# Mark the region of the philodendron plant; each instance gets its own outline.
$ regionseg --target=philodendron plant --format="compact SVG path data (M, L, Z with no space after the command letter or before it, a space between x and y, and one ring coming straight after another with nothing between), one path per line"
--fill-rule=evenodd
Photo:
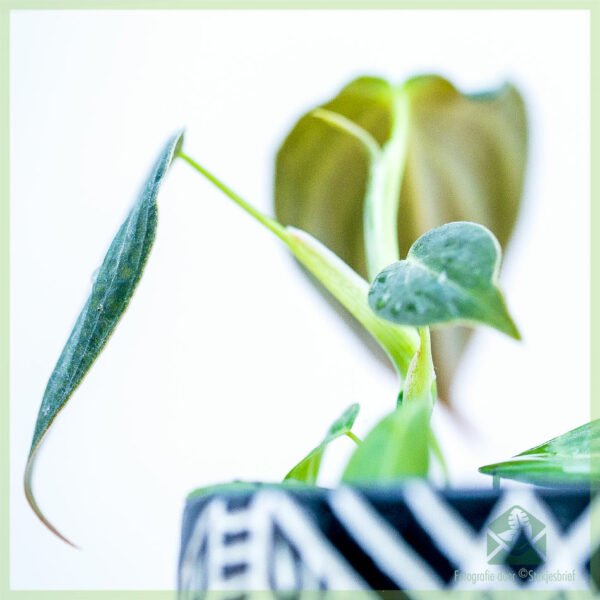
M396 89L387 84L385 97L394 107L386 144L343 113L321 108L307 117L357 142L367 158L368 173L363 186L362 230L365 237L363 275L311 234L261 213L183 151L183 131L174 135L164 147L139 196L111 244L93 284L92 289L46 387L39 411L25 473L25 494L36 515L57 535L68 542L42 513L35 500L32 488L32 476L36 457L46 433L107 342L128 305L140 279L151 250L157 227L157 199L160 186L174 159L183 160L281 240L309 273L346 309L386 353L398 376L399 387L390 412L361 440L351 431L360 408L352 404L329 429L324 439L284 476L287 484L316 485L321 459L328 445L341 436L349 436L357 445L342 475L342 482L366 484L392 483L407 477L428 477L431 459L438 461L445 472L445 462L429 422L438 395L432 354L430 327L487 325L517 340L520 334L508 311L498 283L502 247L486 226L463 220L445 223L423 233L403 251L396 224L402 220L404 196L400 192L405 163L410 153L408 129L412 121L411 94L420 95L428 84L442 85L440 78L421 78ZM484 472L543 484L587 483L598 474L591 470L589 456L597 450L595 423L543 445L510 462L484 468ZM430 181L428 188L420 191L413 202L432 204L434 182ZM454 160L478 153L477 147L466 148L464 140L462 150ZM444 114L447 127L466 125ZM317 140L318 152L328 150ZM414 218L414 205L405 220ZM454 89L445 81L444 93ZM436 115L433 99L430 114ZM364 79L362 85L379 80ZM496 158L501 162L505 157L501 152ZM285 175L278 172L279 185Z

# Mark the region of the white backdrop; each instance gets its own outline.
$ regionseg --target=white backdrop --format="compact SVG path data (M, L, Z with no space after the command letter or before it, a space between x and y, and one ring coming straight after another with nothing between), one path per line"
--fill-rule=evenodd
M145 275L118 330L47 438L34 479L39 501L49 518L84 550L76 552L46 531L25 503L21 478L44 386L90 288L90 279L165 139L182 124L187 127L186 150L259 208L270 212L273 157L278 144L301 113L328 98L355 76L374 73L398 82L415 73L434 72L447 76L464 91L480 91L509 79L520 87L527 103L531 125L531 149L524 209L501 276L510 307L525 339L520 345L491 330L479 330L454 385L455 402L478 434L469 438L439 409L434 419L456 484L491 485L475 472L478 465L504 458L589 420L589 18L587 12L339 11L161 11L15 11L11 19L11 582L13 589L166 589L174 587L180 518L185 495L195 487L235 479L277 480L319 440L333 419L352 401L363 404L356 431L360 436L393 405L396 390L394 376L365 349L295 267L282 245L180 161L173 166L159 199L160 227ZM353 446L343 439L325 460L324 483L332 483Z

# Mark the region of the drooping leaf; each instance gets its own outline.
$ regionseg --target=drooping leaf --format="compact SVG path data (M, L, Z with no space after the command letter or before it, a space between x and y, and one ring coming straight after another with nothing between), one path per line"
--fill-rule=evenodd
M431 408L424 402L405 403L381 420L364 439L352 455L343 475L343 481L347 483L368 484L373 483L384 484L408 477L425 477L428 471L429 461L429 423Z
M524 104L518 91L510 84L488 93L466 96L441 77L429 75L411 79L399 88L377 78L363 77L352 82L321 108L343 115L369 133L382 148L391 138L399 91L409 102L407 155L397 154L404 167L401 177L400 208L397 222L400 257L404 257L414 241L426 231L451 221L473 221L483 224L493 232L505 249L518 213L524 177L527 147L527 126ZM283 143L277 155L275 179L275 208L278 219L284 224L304 229L330 248L362 276L367 276L363 229L363 205L369 179L370 156L358 139L312 116L310 110L294 127ZM446 399L452 374L471 333L467 329L455 327L433 332L433 344L440 396Z
M322 458L326 448L332 441L351 432L352 427L359 411L359 404L352 404L331 426L322 442L316 447L292 469L288 473L283 480L288 481L299 481L309 484L315 484L317 479Z
M401 376L405 376L412 357L419 343L417 332L414 328L395 325L385 321L373 313L367 302L368 283L354 271L335 254L312 236L301 230L291 227L284 227L277 221L259 211L234 192L207 170L182 152L181 157L204 176L239 206L283 241L298 260L336 299L373 337L388 355Z
M69 543L45 517L36 502L32 489L32 475L36 457L43 439L57 415L62 409L104 347L128 305L142 274L154 240L157 222L157 195L162 181L172 161L183 144L183 132L179 132L169 140L155 164L138 198L112 242L101 266L98 270L90 295L81 312L51 375L44 393L37 419L25 473L24 484L27 499L36 514L51 531Z
M399 324L419 326L454 323L484 323L519 340L519 334L508 312L497 282L501 253L500 246L491 232L481 225L464 222L448 223L430 231L419 238L410 249L406 259L390 265L376 277L369 291L369 304L378 315L385 319Z
M549 487L560 487L565 485L597 488L600 487L600 418L568 432L545 443L530 449L504 462L489 465L479 468L480 472L494 476Z

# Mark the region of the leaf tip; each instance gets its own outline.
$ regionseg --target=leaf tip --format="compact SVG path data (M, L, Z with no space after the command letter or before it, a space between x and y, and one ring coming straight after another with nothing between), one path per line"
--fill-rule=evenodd
M32 486L32 476L34 461L33 459L37 448L36 446L30 454L27 463L24 476L24 491L26 499L31 508L35 514L46 527L48 529L60 539L75 549L80 550L82 549L58 531L56 527L44 516L37 503L34 496Z
M499 330L517 341L521 341L522 337L520 332L512 318L509 313L506 307L502 316L502 322L500 327L497 327Z

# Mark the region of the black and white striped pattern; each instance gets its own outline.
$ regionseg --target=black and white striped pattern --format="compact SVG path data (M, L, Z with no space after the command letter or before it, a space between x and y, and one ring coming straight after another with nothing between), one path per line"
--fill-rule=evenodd
M184 517L178 586L181 600L203 599L207 590L223 590L223 600L242 598L246 590L363 590L366 598L372 595L367 590L427 590L450 589L462 590L561 589L586 590L590 585L590 549L599 547L600 532L590 540L590 521L600 523L600 497L590 500L590 494L583 491L560 492L518 489L463 491L437 491L419 481L397 488L368 490L347 487L331 490L260 487L253 491L201 496L188 500ZM545 524L545 529L537 536L546 535L547 553L538 571L574 572L573 581L560 583L519 579L513 566L488 564L486 548L487 526L500 515L515 506L521 506ZM472 583L456 573L496 573L494 579Z

